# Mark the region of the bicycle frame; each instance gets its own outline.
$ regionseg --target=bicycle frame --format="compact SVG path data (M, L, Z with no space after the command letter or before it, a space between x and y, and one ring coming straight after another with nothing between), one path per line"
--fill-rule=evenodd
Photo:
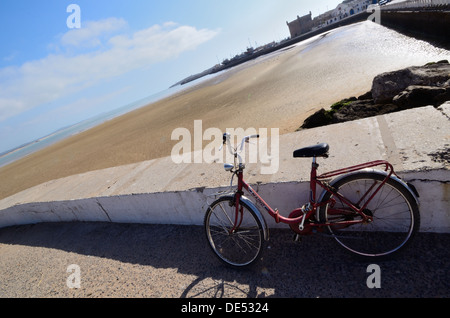
M319 233L333 238L346 250L361 257L376 259L384 258L403 249L420 229L419 195L414 186L404 181L394 172L394 168L389 162L382 160L372 161L325 173L319 175L317 158L328 157L329 145L324 143L298 149L293 152L293 158L313 158L310 174L308 199L303 207L293 210L289 216L283 216L277 209L273 209L244 179L245 164L240 154L244 148L244 144L253 138L259 138L258 135L245 136L236 148L230 146L231 135L226 132L223 136L223 147L227 146L229 151L234 157L234 164L224 164L225 171L232 173L230 189L210 195L217 198L209 206L205 215L204 224L208 240L213 251L223 262L236 267L251 265L259 258L264 248L264 242L269 240L269 228L263 215L263 208L278 223L288 224L295 234L293 238L297 243L302 237ZM237 188L234 180L237 175Z
M291 215L301 213L302 215L298 217L285 217L280 215L279 211L272 208L263 199L249 184L244 181L242 168L235 172L238 177L238 186L235 198L235 205L236 211L234 227L231 231L232 234L240 225L242 221L242 214L239 222L240 207L239 203L245 189L269 214L269 215L275 219L276 223L282 223L292 225L301 224L302 228L306 221L313 217L316 213L318 208L327 204L332 203L333 199L326 202L317 202L317 186L333 194L334 198L338 199L347 206L351 211L335 210L336 214L356 213L363 217L359 220L350 220L344 221L319 223L309 221L305 224L318 228L333 225L349 226L355 224L372 221L372 217L363 213L372 199L391 176L395 173L392 165L386 161L380 160L357 165L325 173L321 175L317 175L318 165L314 156L312 165L310 183L310 197L308 206L292 211ZM378 186L374 191L375 183L369 189L361 198L360 202L353 203L339 193L324 180L326 179L360 170L371 168L377 166L385 166L386 177ZM359 207L359 203L368 196L368 198L363 206Z

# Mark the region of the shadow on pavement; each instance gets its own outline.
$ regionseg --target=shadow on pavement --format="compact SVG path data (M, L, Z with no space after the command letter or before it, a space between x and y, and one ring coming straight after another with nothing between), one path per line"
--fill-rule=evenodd
M366 282L370 274L366 271L369 263L357 261L338 246L333 239L321 236L305 237L301 243L293 243L290 230L271 230L270 237L260 261L251 268L238 270L230 268L220 262L212 253L206 241L202 227L163 225L116 224L107 223L50 223L44 224L21 226L0 229L0 244L51 248L81 255L86 255L115 260L124 263L157 268L171 268L182 274L196 276L181 292L180 297L218 298L223 297L247 297L251 298L268 297L289 298L300 297L450 297L450 289L448 260L450 255L450 234L442 234L420 233L405 252L397 259L378 263L381 269L381 289L369 289ZM155 277L151 279L168 279Z

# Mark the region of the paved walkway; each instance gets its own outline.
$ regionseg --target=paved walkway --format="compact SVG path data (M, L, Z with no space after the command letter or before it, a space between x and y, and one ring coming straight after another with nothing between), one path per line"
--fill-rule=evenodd
M235 270L222 265L209 251L202 227L142 225L99 223L54 223L0 229L0 297L67 297L81 298L114 297L129 298L134 297L171 298L275 298L380 297L450 297L450 288L448 260L450 256L450 234L421 233L407 250L396 260L379 263L381 271L381 289L369 289L366 283L370 273L366 272L369 263L357 262L338 247L334 240L321 236L307 237L300 243L291 242L291 231L275 230L271 231L271 240L263 254L263 259L251 269ZM73 264L80 266L80 289L69 289L67 281L74 271L67 272L68 267Z

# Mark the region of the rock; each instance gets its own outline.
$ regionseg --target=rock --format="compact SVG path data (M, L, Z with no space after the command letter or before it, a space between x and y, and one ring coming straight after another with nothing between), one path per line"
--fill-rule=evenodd
M331 123L332 118L326 110L322 108L318 111L306 119L300 129L305 129L318 127L327 125Z
M374 78L372 88L372 95L375 103L388 103L392 102L393 98L412 85L428 86L443 87L450 78L450 64L446 61L441 61L437 63L431 63L424 66L416 67L411 67L396 71L384 73L379 75Z
M373 92L369 91L368 92L362 95L357 98L359 100L369 100L373 99L372 93Z
M432 105L436 107L450 100L450 64L447 60L434 63L430 63L421 67L411 67L397 71L385 73L374 78L372 90L358 97L352 97L341 101L331 105L330 110L322 109L306 119L300 129L305 129L381 115L411 108Z
M360 119L363 118L371 117L389 113L394 112L400 110L398 105L390 104L375 104L373 100L363 100L359 101L352 102L336 111L332 115L332 123L337 123Z
M322 126L365 118L384 114L400 110L399 106L392 104L374 104L373 100L368 99L364 100L355 100L351 97L352 101L344 100L333 105L330 110L321 109L306 119L300 129L308 129Z
M393 98L393 103L398 106L402 109L406 109L429 105L438 106L450 98L450 89L442 87L412 85L407 87L403 92Z

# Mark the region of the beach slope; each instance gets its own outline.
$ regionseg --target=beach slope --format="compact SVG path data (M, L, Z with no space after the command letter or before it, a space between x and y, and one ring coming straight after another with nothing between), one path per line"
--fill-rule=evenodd
M71 137L6 166L0 168L0 200L36 185L52 180L81 173L170 156L172 148L177 142L171 140L172 130L182 127L193 130L195 120L202 120L203 129L214 127L224 130L228 128L279 128L281 134L295 131L309 115L322 108L327 108L333 103L349 96L357 96L370 90L373 78L380 73L450 58L450 52L406 36L371 22L362 22L325 33L282 50L246 63L203 81L181 92L109 121L82 133Z

